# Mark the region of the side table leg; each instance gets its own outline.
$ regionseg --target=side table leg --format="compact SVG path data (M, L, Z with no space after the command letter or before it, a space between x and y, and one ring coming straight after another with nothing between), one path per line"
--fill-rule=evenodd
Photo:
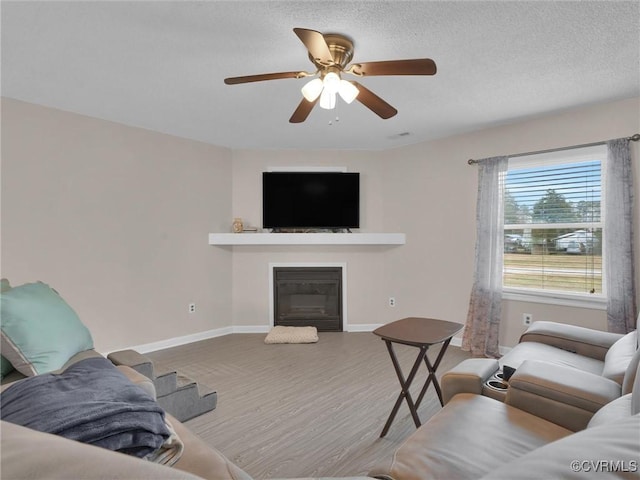
M387 433L404 398L408 406L416 427L420 427L421 423L417 413L417 410L410 393L409 389L421 363L426 354L427 346L420 347L420 351L406 381L405 380L393 348L391 341L385 340L393 365L401 385L401 391L382 431L380 437L384 437Z
M451 337L442 344L442 347L433 365L430 362L428 357L425 351L424 359L429 372L429 375L418 397L416 404L416 408L418 408L429 386L433 381L433 384L442 407L444 406L443 402L442 393L439 383L436 377L436 371L451 341Z

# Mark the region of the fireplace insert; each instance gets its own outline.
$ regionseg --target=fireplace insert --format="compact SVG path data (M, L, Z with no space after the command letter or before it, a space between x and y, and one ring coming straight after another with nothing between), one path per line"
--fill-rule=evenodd
M293 326L314 326L320 331L342 331L342 269L338 267L274 267L274 325Z

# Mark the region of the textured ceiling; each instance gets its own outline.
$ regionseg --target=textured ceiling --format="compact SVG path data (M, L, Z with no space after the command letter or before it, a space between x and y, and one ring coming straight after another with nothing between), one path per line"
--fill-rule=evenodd
M386 149L484 128L575 107L640 95L640 2L541 2L383 1L361 2L298 1L104 2L1 2L2 95L9 97L232 148L287 148ZM437 63L438 73L431 77L370 77L359 81L399 110L398 116L384 121L357 102L347 105L340 101L333 112L316 107L304 124L291 124L287 121L300 101L304 79L289 79L230 86L223 84L224 77L294 70L314 71L304 46L291 30L296 27L346 34L355 41L354 62L429 57Z

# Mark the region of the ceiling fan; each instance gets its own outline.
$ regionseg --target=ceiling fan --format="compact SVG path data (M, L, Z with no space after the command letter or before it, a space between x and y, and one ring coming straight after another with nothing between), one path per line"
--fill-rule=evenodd
M316 67L316 72L296 71L272 73L225 78L225 84L230 85L278 79L293 78L316 77L305 85L302 89L303 98L289 120L292 124L304 122L318 101L321 108L330 109L335 107L337 94L348 104L356 99L384 120L397 115L397 110L384 100L356 81L348 81L341 78L342 74L351 74L358 77L389 75L433 75L437 72L435 62L429 58L421 59L397 60L360 63L354 63L347 67L353 56L354 50L353 41L344 35L330 33L326 34L313 30L298 28L293 29L309 52L309 58Z

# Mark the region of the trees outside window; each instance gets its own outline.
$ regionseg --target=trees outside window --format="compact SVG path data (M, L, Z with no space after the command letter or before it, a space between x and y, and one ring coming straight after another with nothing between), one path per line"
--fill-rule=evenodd
M602 252L603 225L601 212L604 199L602 176L602 167L606 157L606 147L591 147L509 160L509 168L504 181L504 259L503 286L507 290L603 295Z

